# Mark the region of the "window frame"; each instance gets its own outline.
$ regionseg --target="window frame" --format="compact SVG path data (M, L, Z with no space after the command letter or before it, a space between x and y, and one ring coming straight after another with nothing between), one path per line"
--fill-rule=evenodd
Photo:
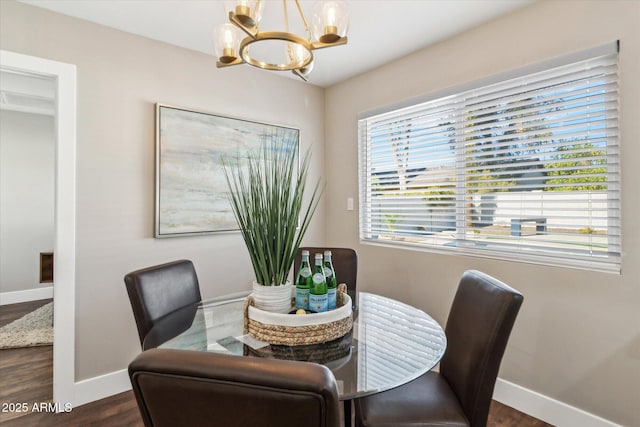
M447 246L417 242L373 238L367 236L372 234L371 199L373 191L368 192L367 180L371 172L368 168L371 147L367 133L367 120L385 114L395 112L435 101L441 101L475 89L481 89L486 87L551 69L600 57L619 53L619 41L611 43L534 64L479 80L365 112L358 115L358 149L360 202L359 207L359 229L360 243L382 246L447 254L460 255L566 268L571 268L621 274L622 235L621 224L620 164L621 152L617 152L614 173L618 181L612 184L614 188L607 187L607 200L611 204L609 193L615 192L618 196L613 202L613 206L607 205L607 213L617 209L618 215L608 227L616 227L620 230L617 235L613 233L611 237L607 234L614 252L597 258L573 254L563 257L555 257L548 253L527 253L527 246L502 247L477 249L480 245L476 242L456 237ZM460 225L468 219L462 207L459 198L466 194L465 183L465 179L457 179L455 188L456 218L455 236L465 233L465 227ZM461 129L465 123L456 119L455 124L456 145L465 137ZM456 165L455 174L466 174L466 170ZM619 123L620 117L618 108L615 118ZM465 154L458 150L457 158ZM619 104L620 95L616 99ZM618 75L616 83L620 80Z

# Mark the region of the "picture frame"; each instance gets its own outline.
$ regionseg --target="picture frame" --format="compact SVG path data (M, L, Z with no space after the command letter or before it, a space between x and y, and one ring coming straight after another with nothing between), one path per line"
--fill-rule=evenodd
M216 234L239 231L234 215L227 197L228 189L221 158L243 159L249 151L258 149L265 138L277 133L294 139L298 156L300 129L237 118L156 103L155 225L154 237L158 238Z

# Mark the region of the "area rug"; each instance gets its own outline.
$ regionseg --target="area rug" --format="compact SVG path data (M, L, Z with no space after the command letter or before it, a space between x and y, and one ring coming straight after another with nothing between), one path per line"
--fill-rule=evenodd
M0 349L16 348L25 347L51 345L53 344L53 301L43 306L4 326L0 328Z

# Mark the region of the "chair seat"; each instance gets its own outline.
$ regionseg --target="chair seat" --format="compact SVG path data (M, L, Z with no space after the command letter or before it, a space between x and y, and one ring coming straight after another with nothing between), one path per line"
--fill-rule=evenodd
M412 382L385 392L358 399L355 404L356 422L358 427L394 427L409 426L413 427L432 426L442 426L453 427L470 425L458 400L448 383L438 372L428 372Z

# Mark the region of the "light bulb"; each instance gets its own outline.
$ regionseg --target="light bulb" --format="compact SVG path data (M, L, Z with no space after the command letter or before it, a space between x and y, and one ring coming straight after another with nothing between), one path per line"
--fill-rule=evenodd
M335 43L345 36L349 21L347 8L344 1L337 0L318 2L314 7L313 27L314 37L322 43Z
M307 51L302 45L294 43L287 43L287 51L289 58L291 62L303 62L308 55Z
M220 61L224 63L229 63L234 61L238 55L236 55L238 44L238 38L234 25L227 23L219 26L216 31L215 44L216 53Z
M227 48L232 48L233 46L235 37L232 31L224 31L223 41L225 50Z
M336 23L336 10L334 4L331 3L326 5L326 26L331 26L335 27Z
M238 15L246 16L250 16L250 9L249 2L246 0L240 0L236 5L235 9L235 13Z
M263 0L225 0L225 8L227 15L231 12L235 15L236 19L242 23L245 27L252 27L256 25L260 22L265 1Z

